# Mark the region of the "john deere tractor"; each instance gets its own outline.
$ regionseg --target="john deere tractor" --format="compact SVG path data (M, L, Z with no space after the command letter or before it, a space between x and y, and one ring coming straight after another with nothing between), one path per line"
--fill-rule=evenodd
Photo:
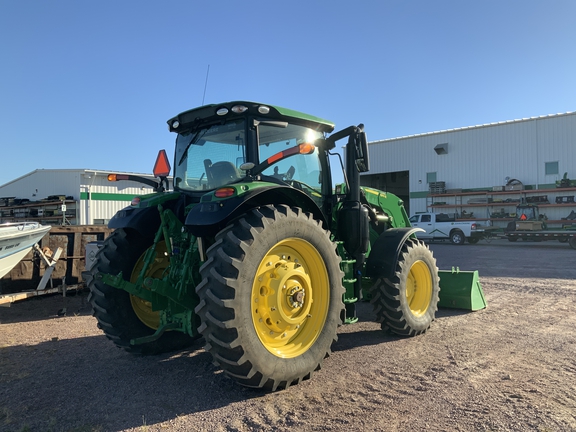
M134 353L151 354L181 349L202 335L206 349L226 374L245 386L274 390L284 388L309 378L319 368L336 338L339 324L357 322L356 303L366 291L384 330L403 336L414 336L426 331L434 319L439 299L439 273L431 250L414 236L420 229L411 227L401 200L395 195L360 186L360 173L369 170L368 149L363 126L352 126L333 134L332 122L288 109L254 102L239 101L199 107L182 113L168 121L169 131L177 133L174 159L173 190L166 187L170 168L165 152L161 152L154 171L158 178L153 194L138 197L112 218L109 226L115 230L98 253L90 278L90 300L100 328L116 345ZM330 158L337 141L345 140L346 169L338 158ZM333 187L333 171L338 171L342 182ZM132 176L118 177L126 179L138 180Z

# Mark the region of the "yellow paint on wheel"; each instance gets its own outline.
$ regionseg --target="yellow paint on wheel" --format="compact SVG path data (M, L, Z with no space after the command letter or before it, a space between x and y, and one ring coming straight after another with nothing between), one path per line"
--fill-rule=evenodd
M154 330L158 329L160 322L160 312L152 310L152 303L134 295L130 295L131 304L136 315L144 324ZM146 273L146 277L149 277L161 279L170 262L169 258L166 252L166 247L165 242L160 242L157 249L156 256L152 264ZM146 251L140 257L135 265L131 275L130 282L135 283L144 265L144 259Z
M432 276L428 266L423 260L417 260L411 267L408 276L406 291L407 298L409 307L412 313L417 317L423 316L427 311L430 306L432 295Z
M297 238L289 238L279 242L271 248L261 261L254 279L251 296L251 308L254 327L261 342L268 351L281 358L292 358L302 355L313 345L324 327L329 309L330 287L328 274L321 256L317 249L307 241Z

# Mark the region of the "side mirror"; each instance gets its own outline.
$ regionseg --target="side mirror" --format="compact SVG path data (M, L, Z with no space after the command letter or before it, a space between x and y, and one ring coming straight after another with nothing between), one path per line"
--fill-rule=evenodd
M369 162L367 142L366 132L360 132L357 136L354 143L355 149L355 161L358 172L365 172L369 171Z

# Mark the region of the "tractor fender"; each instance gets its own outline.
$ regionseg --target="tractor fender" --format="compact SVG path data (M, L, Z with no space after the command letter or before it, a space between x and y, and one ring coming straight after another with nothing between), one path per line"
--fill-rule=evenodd
M409 237L418 232L426 232L420 228L403 227L405 228L395 228L389 229L379 236L372 246L366 265L366 272L365 276L372 278L384 277L385 278L391 278L394 274L399 255L405 242Z
M161 222L157 204L162 204L164 209L170 209L182 220L186 203L185 197L178 194L173 194L161 196L153 196L141 203L141 207L137 207L129 206L117 212L109 222L108 227L113 229L126 228L134 229L141 235L147 237L155 234Z
M318 205L306 193L289 186L277 185L279 186L267 186L255 189L244 194L224 200L218 201L202 202L192 208L186 217L185 224L190 233L198 237L213 236L222 229L232 220L254 208L265 205L276 204L282 204L300 208L307 212L311 212L315 218L321 220L325 227L329 227L327 221Z
M144 236L149 236L151 232L154 233L160 224L160 217L157 207L136 208L128 206L116 213L109 222L108 227L113 229L126 228L134 229L140 234Z

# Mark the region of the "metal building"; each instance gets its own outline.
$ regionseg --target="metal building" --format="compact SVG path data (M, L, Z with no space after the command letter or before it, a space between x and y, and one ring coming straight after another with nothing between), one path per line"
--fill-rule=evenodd
M152 192L152 187L132 181L109 182L107 178L108 174L134 174L84 169L38 169L1 186L0 187L0 222L6 222L20 219L35 220L54 225L105 225L117 211L129 205L134 196ZM141 177L153 179L152 175L136 174Z
M432 210L458 213L474 198L471 194L484 191L501 191L511 180L516 179L524 192L514 198L513 193L498 195L490 193L485 197L487 207L476 209L476 214L487 219L501 203L534 197L538 194L547 196L549 207L545 209L549 219L561 220L567 209L559 205L557 197L576 193L565 187L576 185L566 181L561 184L564 188L557 188L565 175L569 179L576 178L576 111L562 114L549 115L434 132L369 142L371 171L362 177L362 184L395 193L403 198L411 214ZM446 198L435 196L431 186L440 184L445 187ZM565 204L572 204L568 195Z

